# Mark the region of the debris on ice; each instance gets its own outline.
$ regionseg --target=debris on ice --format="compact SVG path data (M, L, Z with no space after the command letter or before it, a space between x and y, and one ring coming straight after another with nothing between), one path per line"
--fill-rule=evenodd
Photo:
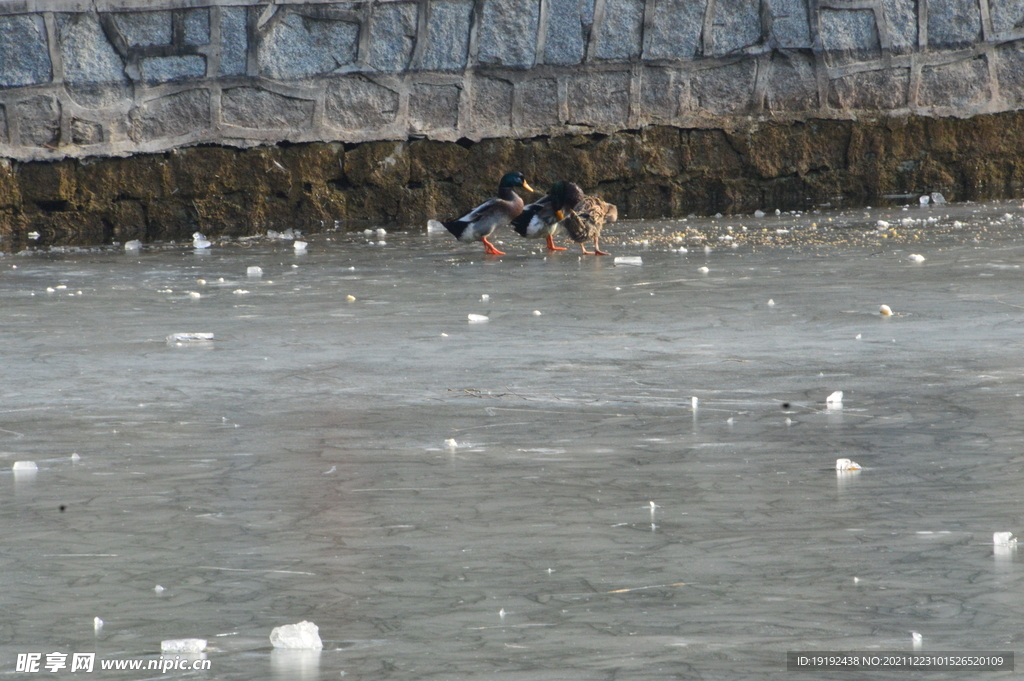
M618 256L614 258L614 264L617 266L640 266L643 264L642 257L636 256Z
M273 629L270 635L270 640L274 648L282 649L322 649L323 645L318 633L318 626L305 620L296 624L284 625Z
M207 238L207 237L200 232L196 231L193 235L193 247L196 249L205 249L211 247L211 242Z
M167 336L167 343L173 343L202 342L206 342L214 340L214 334L207 332L185 332L181 333L173 333Z
M18 461L13 464L12 470L17 471L37 471L39 466L33 461Z
M827 407L832 408L842 408L843 391L835 391L826 398L826 403Z
M922 644L923 638L922 634L913 630L911 633L912 641L912 646L914 650L920 650Z
M263 276L263 269L258 266L249 266L247 269L247 276L253 278L257 278Z
M294 251L297 253L305 253L307 249L308 243L304 241L295 240L293 244Z
M943 194L937 192L931 192L930 196L932 203L939 205L948 203Z
M444 441L444 445L450 449L454 449L458 447L458 444L456 440L452 438L449 438Z
M753 214L755 218L761 218L765 217L765 213L762 211L758 209L759 210L755 210L754 214Z
M862 469L861 465L848 458L840 458L836 460L835 467L836 471L853 471Z
M922 195L919 199L919 201L920 205L924 206L929 204L931 200L930 196L928 195Z
M94 631L98 633L104 626L104 622L101 618L97 616L98 617L94 617Z
M774 307L775 305L775 301L772 299L768 299L770 300L766 304L770 307Z
M880 315L888 317L893 315L891 308L887 305L884 304L880 306L879 311Z
M160 593L161 593L166 590L165 589L164 587L158 584L154 587L154 591L159 594Z
M202 297L200 293L195 291L190 291L188 294L190 298L194 299L198 299Z
M379 228L375 230L378 237L383 237L387 235L387 231L383 228Z
M709 268L705 266L703 266L697 269L700 273L705 274L709 272Z
M997 546L1003 546L1016 545L1017 541L1012 532L995 532L993 535L993 543Z
M695 412L698 408L699 398L695 396L694 396L692 397L691 398L691 407Z
M434 233L443 232L447 231L446 227L439 221L433 219L429 219L427 225L427 233Z
M170 639L161 641L161 654L174 653L202 653L205 649L208 641L204 639Z
M357 299L352 295L347 295L345 299L349 302L353 302Z
M908 259L914 262L921 262L925 261L925 256L918 254L912 254L908 256Z
M142 244L140 240L131 240L126 242L123 249L127 252L136 251L140 251Z
M250 292L247 290L241 289L237 289L232 292L232 293L236 295L242 295L247 294Z
M467 315L469 322L474 323L486 322L489 321L489 317L485 315L475 314L471 313Z
M81 457L77 452L72 454L70 458L73 463L78 463L81 459Z

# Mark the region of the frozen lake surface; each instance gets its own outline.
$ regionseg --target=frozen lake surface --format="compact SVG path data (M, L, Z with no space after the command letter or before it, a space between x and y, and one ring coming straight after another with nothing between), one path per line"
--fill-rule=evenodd
M992 546L993 531L1024 532L1024 291L1021 207L1018 203L942 207L963 224L940 238L923 229L913 247L897 243L695 249L685 254L619 239L624 232L677 228L677 223L622 223L601 243L616 256L642 256L639 268L567 252L549 258L504 233L508 256L494 259L445 235L389 234L383 247L361 233L310 236L306 255L287 242L125 252L0 257L0 613L0 673L14 675L18 653L96 652L96 678L311 679L789 679L784 654L791 650L911 650L911 632L920 632L922 651L1021 649L1024 602L1021 555ZM209 672L101 672L100 660L157 659L162 639L207 638ZM270 629L304 620L318 624L324 650L305 654L271 650ZM167 342L174 333L213 333L213 341ZM840 456L862 464L862 472L836 474ZM874 215L846 228L862 234L874 228ZM36 461L37 473L12 472L15 461ZM796 216L785 229L810 229L811 216ZM842 390L842 408L826 408L826 397ZM812 671L817 678L862 678Z

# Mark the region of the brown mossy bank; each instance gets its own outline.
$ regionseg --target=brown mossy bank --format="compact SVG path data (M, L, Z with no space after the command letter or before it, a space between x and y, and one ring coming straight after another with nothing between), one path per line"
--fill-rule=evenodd
M144 242L187 239L197 230L211 236L247 236L291 227L311 232L340 223L422 227L429 218L455 217L493 194L498 179L506 171L521 170L538 190L560 179L569 179L619 206L621 218L649 218L831 206L872 205L939 190L951 201L1015 198L1024 192L1024 111L959 119L910 118L870 121L813 120L795 123L762 122L741 131L655 127L613 134L524 139L492 139L479 142L387 141L348 145L319 143L250 148L196 147L134 157L23 163L0 160L0 251L13 252L30 245L99 245L138 239Z

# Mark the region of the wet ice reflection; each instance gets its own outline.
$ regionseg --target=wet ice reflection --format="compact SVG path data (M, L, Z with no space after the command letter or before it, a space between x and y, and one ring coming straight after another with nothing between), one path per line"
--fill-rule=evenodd
M391 233L386 248L367 248L365 235L313 235L303 255L289 242L158 250L0 259L0 324L5 348L0 418L0 515L5 529L0 668L12 670L18 651L95 651L102 657L157 657L162 640L205 638L212 669L189 678L373 679L474 678L786 678L785 650L911 649L919 631L922 650L1012 650L1020 639L1020 558L993 539L994 532L1020 532L1021 329L1020 244L1011 219L981 224L965 208L959 238L913 244L926 261L910 263L907 248L830 247L644 250L642 268L573 255L534 256L523 250L494 261L444 238ZM322 652L272 650L268 637L274 626L316 621ZM16 461L36 461L39 470L29 480L17 475ZM212 333L215 341L167 341L181 334ZM837 457L857 461L864 471L835 470ZM841 386L843 410L826 401ZM887 301L898 313L884 319L877 310ZM809 229L798 215L784 229ZM468 323L467 315L485 313L488 323Z

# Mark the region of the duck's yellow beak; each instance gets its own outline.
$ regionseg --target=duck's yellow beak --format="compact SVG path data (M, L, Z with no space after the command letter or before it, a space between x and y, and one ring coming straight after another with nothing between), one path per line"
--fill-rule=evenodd
M561 210L557 210L555 214L556 217L558 221L562 221L564 218L563 212Z
M526 181L524 180L522 185L523 189L524 189L531 192L536 193L536 190L532 189Z

